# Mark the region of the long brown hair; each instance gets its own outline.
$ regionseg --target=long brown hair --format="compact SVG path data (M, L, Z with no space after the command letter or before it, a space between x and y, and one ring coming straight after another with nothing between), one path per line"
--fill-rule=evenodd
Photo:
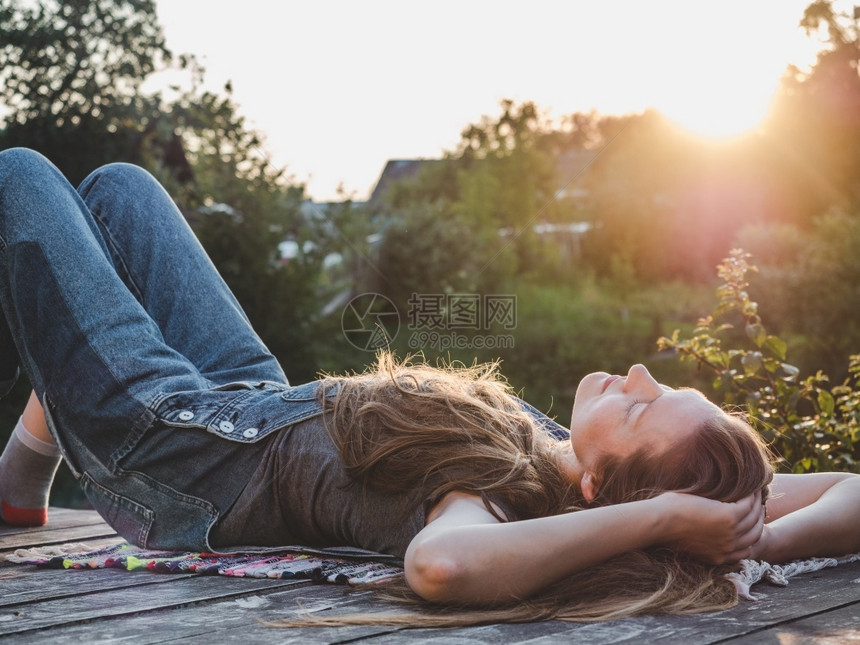
M555 441L536 429L535 423L511 395L511 388L502 380L495 364L438 368L406 361L398 364L389 353L381 353L373 370L348 378L328 378L321 390L337 389L337 395L329 402L328 428L352 479L381 490L421 489L430 506L454 490L480 495L495 514L487 500L499 501L520 519L553 515L580 502L579 491L561 474L553 446Z
M351 475L365 485L385 489L420 488L431 504L453 490L480 495L492 513L491 499L520 520L579 510L587 506L577 486L564 475L551 439L519 405L495 365L433 367L408 361L398 363L389 353L381 353L375 366L361 375L326 379L324 391L338 391L326 404L331 410L329 430ZM738 602L735 587L722 576L729 568L708 565L684 557L668 549L658 548L626 553L561 580L528 599L505 606L481 607L455 607L424 602L402 581L386 584L386 597L413 602L416 613L381 613L288 620L276 624L286 626L369 624L438 627L545 620L594 621L646 613L690 613L729 608ZM719 412L666 456L643 451L623 460L606 455L599 466L600 490L592 505L611 504L651 497L666 491L681 491L733 502L758 490L766 491L773 474L765 445L752 428L740 419Z

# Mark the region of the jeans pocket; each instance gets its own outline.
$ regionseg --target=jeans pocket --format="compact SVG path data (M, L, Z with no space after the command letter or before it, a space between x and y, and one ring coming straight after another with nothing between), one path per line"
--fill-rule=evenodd
M117 533L131 543L146 548L150 531L154 518L154 514L152 510L123 496L117 494L95 481L88 473L84 473L79 481L84 493L95 509Z

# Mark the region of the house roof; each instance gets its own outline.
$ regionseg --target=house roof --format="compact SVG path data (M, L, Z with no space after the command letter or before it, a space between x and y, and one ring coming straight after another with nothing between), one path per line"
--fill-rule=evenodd
M383 205L384 196L394 182L416 177L426 166L437 164L444 160L436 159L393 159L387 161L376 185L373 190L367 203L371 208Z
M402 180L414 178L423 170L429 166L445 162L445 159L392 159L387 161L379 178L366 204L372 209L377 209L384 206L384 197L394 183ZM584 195L582 176L598 153L590 150L569 150L560 154L557 160L557 169L559 181L559 188L564 190L564 195L577 197Z

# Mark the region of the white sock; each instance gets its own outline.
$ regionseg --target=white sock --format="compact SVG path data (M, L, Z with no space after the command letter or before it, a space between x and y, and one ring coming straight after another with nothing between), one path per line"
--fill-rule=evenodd
M20 418L0 458L0 518L10 524L29 526L44 525L47 521L47 508L50 489L62 455L56 445L44 441L32 435L23 424Z

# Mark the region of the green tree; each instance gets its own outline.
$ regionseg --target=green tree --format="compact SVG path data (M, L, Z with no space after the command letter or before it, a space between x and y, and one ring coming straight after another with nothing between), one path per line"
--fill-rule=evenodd
M145 125L153 110L153 98L140 95L140 84L154 69L171 61L171 53L166 49L152 0L42 0L36 3L7 1L0 5L0 97L7 112L0 143L4 147L23 145L37 149L53 160L73 182L79 181L91 169L107 161L135 159L141 122Z
M665 276L670 255L666 251L666 246L671 243L670 230L676 207L676 186L687 178L678 175L690 171L689 159L681 147L677 132L655 111L631 117L614 134L618 138L603 140L599 144L603 151L594 163L589 180L589 204L594 220L599 223L587 251L589 262L604 274L611 275L614 267L629 265L640 278L653 280Z
M470 125L463 131L458 152L463 167L459 177L459 198L454 208L465 217L483 227L492 227L501 232L498 248L486 269L488 279L532 273L541 269L544 259L533 228L535 224L546 221L558 221L558 204L555 198L560 185L558 173L556 141L550 136L551 126L533 102L527 102L517 105L510 99L501 103L501 116L494 118L484 117L480 123Z
M507 100L502 102L499 117L485 117L464 129L458 147L439 162L430 164L416 177L396 183L388 190L385 213L377 219L385 237L380 252L380 268L386 279L380 282L380 289L387 289L400 301L411 292L474 291L493 291L513 279L533 275L555 275L558 264L551 250L540 244L533 230L537 223L565 221L557 194L561 182L558 172L558 156L561 149L571 142L556 135L548 121L531 101L520 104Z
M388 226L378 252L379 274L376 278L375 288L394 300L398 307L405 311L412 293L478 292L480 273L487 256L479 251L482 241L473 223L443 202L427 204L419 204L399 212L396 220Z
M459 151L467 169L473 168L479 171L472 176L465 174L460 182L489 182L493 191L480 191L481 202L471 201L469 193L461 189L461 208L470 212L488 209L496 225L502 227L520 227L533 221L554 195L558 182L555 170L555 158L543 146L545 132L550 130L532 101L516 106L513 101L506 100L501 103L502 113L496 120L484 117L480 123L468 126L462 133Z
M809 72L805 73L793 66L789 68L781 84L780 92L767 127L773 146L779 150L779 160L785 179L781 187L786 194L786 208L794 210L794 222L807 225L812 218L834 205L844 207L860 198L860 76L857 71L860 60L860 37L855 17L837 11L829 0L815 0L806 9L799 24L810 33L825 34L826 45L818 54L816 63Z

